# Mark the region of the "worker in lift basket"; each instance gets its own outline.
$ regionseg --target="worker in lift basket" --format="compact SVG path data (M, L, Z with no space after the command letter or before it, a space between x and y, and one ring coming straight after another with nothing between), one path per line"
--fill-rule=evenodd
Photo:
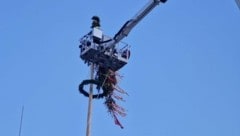
M92 19L92 24L91 28L98 27L100 27L100 18L97 16L93 16Z

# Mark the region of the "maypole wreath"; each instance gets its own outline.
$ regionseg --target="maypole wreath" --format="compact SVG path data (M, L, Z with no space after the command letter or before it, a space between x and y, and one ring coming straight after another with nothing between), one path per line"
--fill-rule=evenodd
M110 114L114 119L115 124L123 128L123 126L118 119L118 115L124 117L126 116L126 110L120 106L116 103L116 100L123 101L124 101L123 97L120 95L118 94L124 94L128 95L126 92L117 85L117 78L120 78L120 76L114 71L108 68L102 67L99 66L96 73L95 79L93 79L83 80L79 86L79 92L84 95L84 96L89 97L89 93L88 92L84 90L84 86L89 84L93 84L96 85L96 90L98 90L98 93L93 94L92 97L94 99L106 98L104 103L106 106ZM99 91L102 90L102 92Z

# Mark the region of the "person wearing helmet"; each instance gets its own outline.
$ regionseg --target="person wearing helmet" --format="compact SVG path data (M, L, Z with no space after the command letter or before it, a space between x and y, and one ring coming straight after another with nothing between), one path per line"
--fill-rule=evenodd
M100 27L100 18L98 16L94 16L90 19L92 19L92 24L91 28L98 27Z

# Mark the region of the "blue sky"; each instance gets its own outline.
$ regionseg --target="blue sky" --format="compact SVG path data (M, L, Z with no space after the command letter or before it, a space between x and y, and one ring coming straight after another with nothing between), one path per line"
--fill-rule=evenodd
M166 4L159 5L141 22L135 27L124 41L131 45L131 57L129 63L119 71L125 78L118 84L128 92L129 96L125 97L126 102L120 104L128 110L128 116L120 119L125 128L123 130L116 126L103 104L104 100L97 100L93 102L92 136L106 135L125 136L240 136L240 53L240 12L234 0L219 0L203 1L197 0L173 1L169 0ZM93 0L50 0L25 0L21 1L13 0L1 1L0 8L0 103L0 136L14 136L18 135L22 105L25 106L22 130L22 136L48 136L52 135L65 136L82 136L86 134L87 99L78 92L79 83L90 76L89 68L79 59L79 38L90 31L91 17L96 14L101 17L102 28L105 34L113 36L127 20L134 16L149 0L140 1L136 0L127 1Z

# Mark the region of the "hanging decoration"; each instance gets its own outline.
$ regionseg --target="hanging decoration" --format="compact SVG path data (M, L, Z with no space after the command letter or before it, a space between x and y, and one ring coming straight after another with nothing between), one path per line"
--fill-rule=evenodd
M99 66L96 72L96 74L95 79L83 80L79 86L79 92L84 95L84 96L89 97L89 93L88 92L84 90L84 86L89 84L93 84L97 86L96 87L97 93L93 94L92 97L93 99L97 99L104 98L105 100L104 104L106 105L107 109L110 114L114 119L115 124L123 128L123 126L118 119L118 116L125 117L126 115L126 110L122 107L117 104L116 101L125 101L122 96L123 94L128 95L127 92L126 92L117 85L118 81L121 77L114 71L110 69Z

